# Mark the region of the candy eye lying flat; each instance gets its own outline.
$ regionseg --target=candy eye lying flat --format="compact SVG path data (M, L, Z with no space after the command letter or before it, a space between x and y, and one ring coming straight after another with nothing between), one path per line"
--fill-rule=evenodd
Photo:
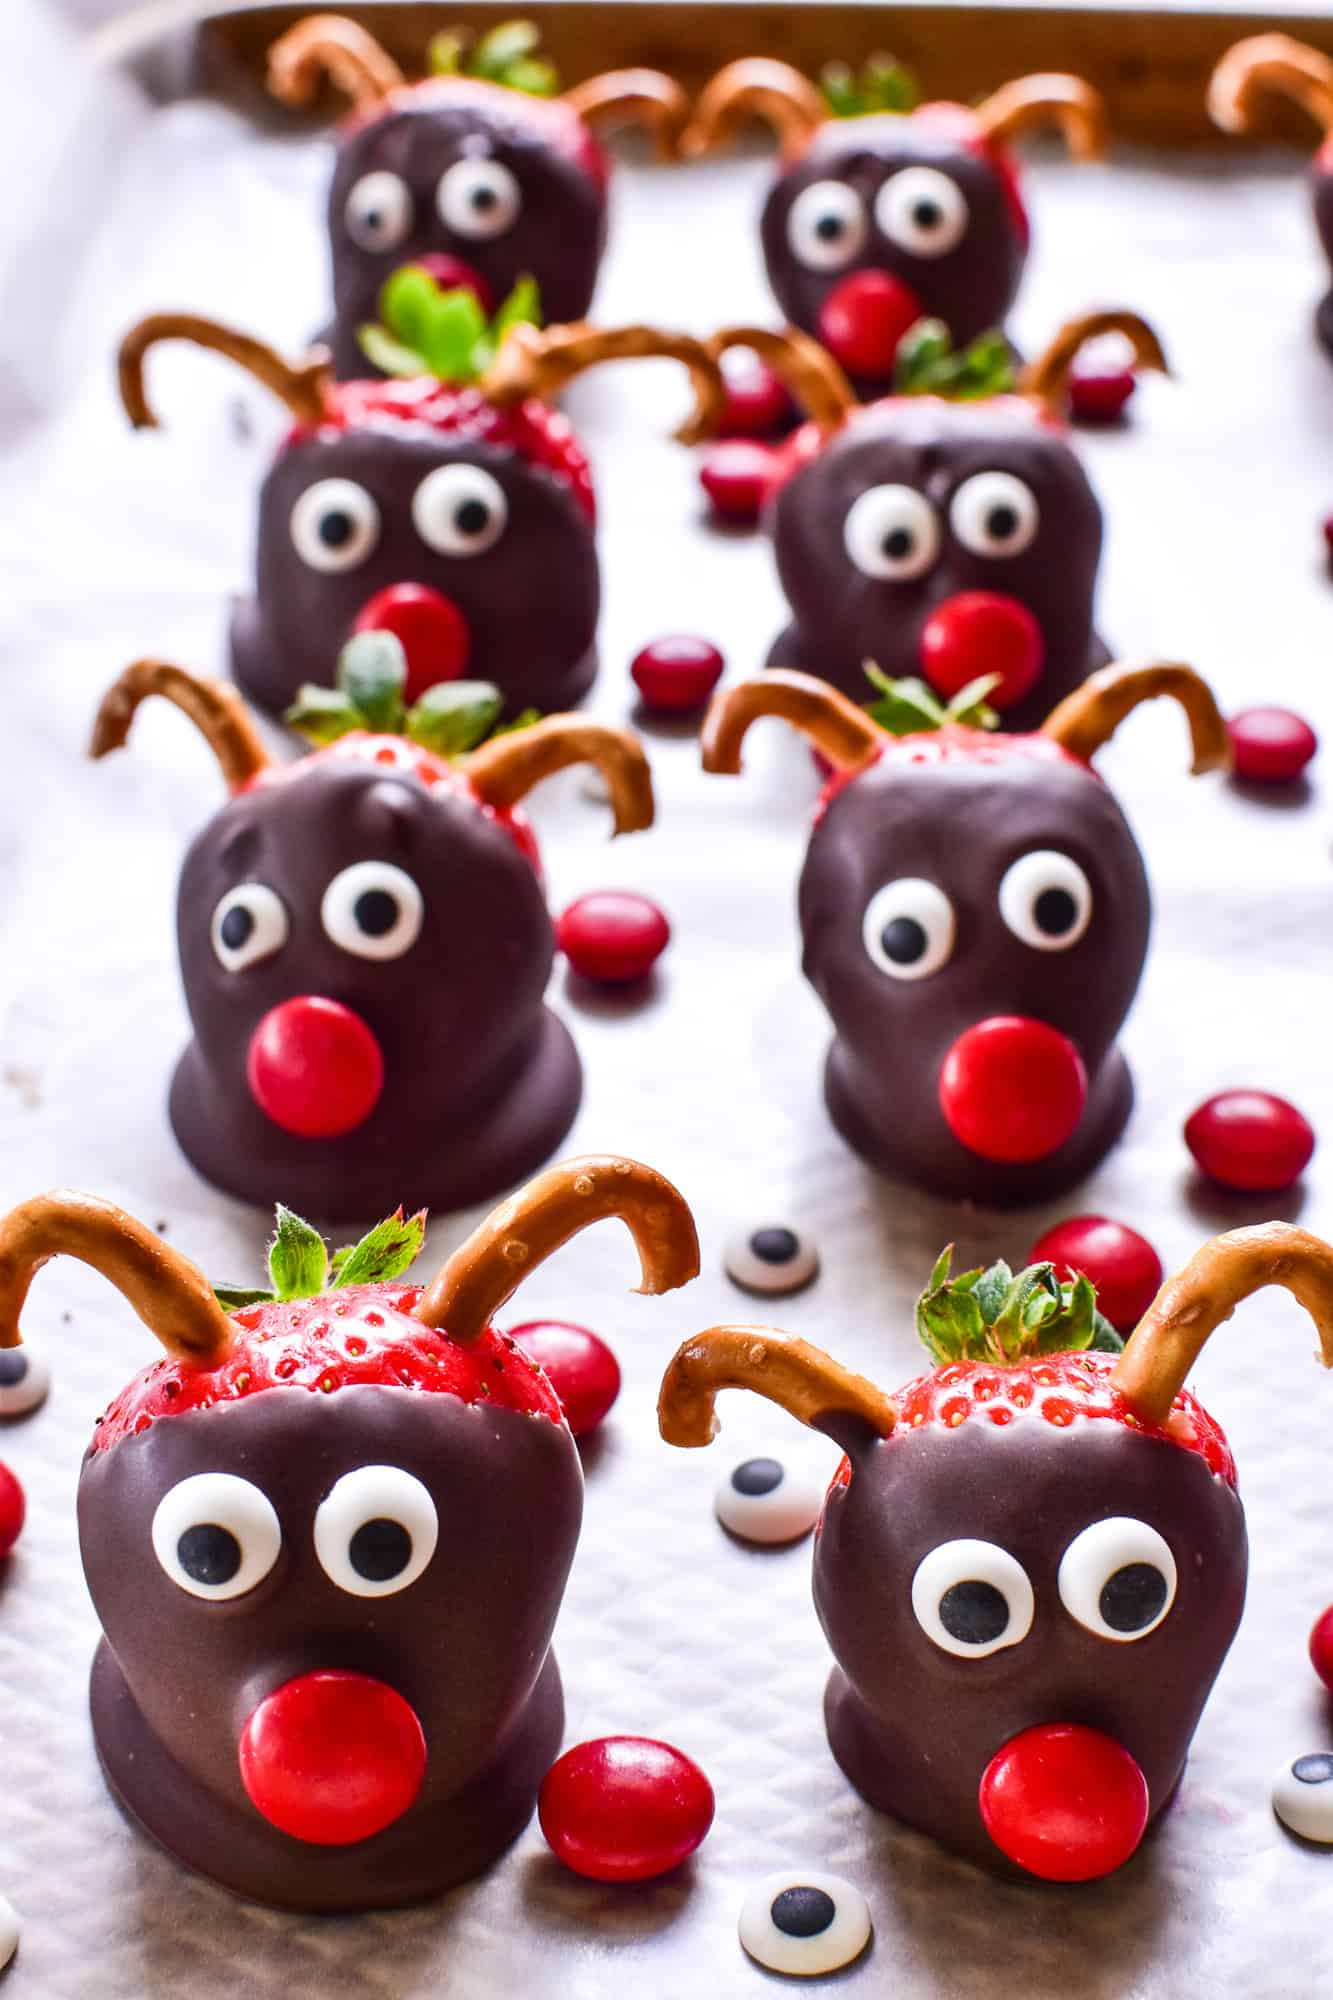
M874 205L876 224L888 240L917 257L932 258L943 256L956 247L966 233L969 219L968 205L960 187L947 175L934 168L921 166L906 168L890 176L879 189Z
M716 1490L714 1506L719 1523L737 1538L757 1544L779 1545L800 1539L813 1528L821 1509L823 1496L820 1484L771 1457L757 1457L738 1463Z
M845 182L829 180L818 182L803 190L793 203L787 221L788 244L795 258L809 269L836 270L850 263L863 247L868 232L865 207L859 194Z
M342 949L367 959L387 960L403 956L418 939L424 917L424 900L415 880L397 865L382 861L364 861L344 869L329 883L321 903L321 919L328 938Z
M50 1389L50 1368L45 1356L25 1343L16 1347L0 1350L0 1419L15 1418L29 1414L45 1401Z
M498 481L482 468L464 462L439 467L427 476L416 489L412 504L413 522L422 540L439 553L457 557L477 556L493 546L504 532L508 518L508 501Z
M1176 1561L1162 1535L1148 1524L1131 1517L1114 1517L1091 1525L1071 1542L1061 1560L1057 1581L1061 1598L1071 1617L1096 1636L1123 1643L1144 1638L1164 1621L1174 1602L1177 1583Z
M999 890L999 909L1006 925L1023 943L1039 951L1055 952L1072 948L1086 933L1093 913L1092 889L1085 872L1071 857L1057 850L1036 850L1020 857L1006 872Z
M1272 1804L1278 1818L1288 1829L1302 1838L1323 1845L1333 1845L1333 1754L1318 1752L1301 1756L1282 1769L1273 1787Z
M331 478L314 483L295 501L290 519L291 540L298 556L310 567L327 574L355 569L369 557L379 539L380 512L370 493L351 479Z
M911 981L927 978L947 963L954 949L956 930L954 910L947 896L937 885L922 878L900 878L881 887L870 900L863 919L862 933L865 949L878 968L896 980Z
M201 1599L219 1601L240 1597L261 1582L276 1562L282 1542L280 1523L270 1500L256 1485L235 1475L214 1472L190 1476L170 1489L157 1505L150 1534L155 1555L165 1574L183 1590Z
M819 1256L814 1242L784 1224L766 1224L744 1230L731 1237L724 1252L724 1267L731 1280L745 1290L766 1296L787 1296L806 1288L819 1273Z
M221 898L214 911L210 931L214 952L222 966L229 972L237 972L274 954L285 945L290 930L286 908L276 893L265 884L253 882L239 885Z
M413 215L413 204L410 189L397 174L387 170L375 170L361 177L349 191L344 208L344 220L347 233L358 247L371 252L387 252L402 243L410 232Z
M428 1489L414 1476L394 1466L361 1466L338 1481L317 1510L314 1533L316 1553L329 1579L346 1593L363 1597L382 1597L404 1590L424 1572L434 1552L438 1537L438 1514Z
M834 1875L809 1871L776 1873L753 1885L745 1899L739 1919L739 1936L743 1949L763 1967L788 1975L812 1977L828 1974L852 1963L865 1949L873 1932L867 1900L854 1885Z
M858 497L849 510L844 523L844 546L853 563L867 576L888 581L908 581L925 573L934 564L940 548L940 527L937 513L926 497L911 486L888 484L868 489Z
M454 234L473 240L488 240L502 235L514 225L522 209L522 193L515 175L497 159L480 158L460 161L443 174L437 188L437 209L441 222Z
M940 1545L928 1553L918 1565L911 1586L912 1608L922 1631L941 1649L962 1658L981 1658L1021 1642L1030 1630L1035 1610L1033 1589L1025 1571L1013 1556L997 1545L979 1540L959 1539Z
M1034 540L1040 524L1040 510L1034 494L1022 480L1004 471L978 473L963 483L955 494L949 508L950 524L959 541L972 552L983 557L1006 558L1021 554Z

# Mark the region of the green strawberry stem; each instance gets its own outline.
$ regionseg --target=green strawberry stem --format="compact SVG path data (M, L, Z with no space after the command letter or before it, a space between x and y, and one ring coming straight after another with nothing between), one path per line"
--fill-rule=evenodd
M555 67L538 53L541 32L533 22L522 20L501 23L484 33L470 49L467 30L449 29L438 32L428 45L428 67L432 75L458 75L479 78L525 94L548 97L558 94L559 80Z
M363 325L356 331L359 344L371 363L388 375L410 379L430 375L445 383L464 386L477 382L491 365L507 333L517 324L541 324L540 291L532 276L522 275L489 321L474 292L466 287L443 289L423 266L407 264L394 271L382 286L378 301L380 323Z
M214 1286L214 1295L229 1312L249 1305L316 1297L328 1290L353 1285L390 1282L408 1269L422 1249L427 1218L425 1210L405 1218L401 1207L352 1245L333 1251L331 1258L324 1240L311 1225L280 1204L276 1211L276 1231L267 1256L271 1289Z
M408 666L401 640L388 631L370 631L354 635L339 655L334 689L305 683L284 718L288 726L319 747L355 731L401 735L446 758L462 757L490 736L525 726L538 719L535 711L528 711L501 729L503 698L495 684L479 680L443 682L433 686L409 709L402 700Z
M858 75L844 60L826 63L820 74L820 88L830 115L836 119L879 113L909 114L921 101L921 92L915 74L905 65L888 55L876 54L865 60Z
M1008 346L1001 332L993 329L976 337L965 349L955 351L947 325L936 319L924 318L911 327L898 346L894 370L894 391L899 394L929 394L953 400L980 400L1013 391L1014 371Z
M970 1359L1010 1367L1047 1355L1089 1350L1119 1352L1124 1343L1096 1308L1095 1290L1085 1275L1061 1282L1052 1263L1036 1263L1016 1273L1004 1262L952 1276L952 1244L941 1255L916 1306L916 1324L919 1337L937 1364Z
M896 737L924 733L953 724L992 731L1000 726L1000 715L986 703L986 696L1001 682L1001 675L981 676L960 689L947 705L941 703L926 682L914 677L892 680L872 660L862 663L867 678L879 692L874 700L866 704L868 714L886 731Z

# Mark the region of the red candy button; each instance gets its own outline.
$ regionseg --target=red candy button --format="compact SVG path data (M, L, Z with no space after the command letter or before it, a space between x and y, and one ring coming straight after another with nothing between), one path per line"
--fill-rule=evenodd
M777 470L778 454L771 446L747 439L722 440L709 449L700 463L699 479L715 514L725 520L748 525L757 524Z
M626 984L645 977L670 940L670 925L663 911L648 899L628 891L591 892L570 905L556 923L557 942L575 972L597 983Z
M597 1427L615 1402L621 1387L620 1367L610 1347L590 1330L571 1323L534 1321L509 1329L509 1337L543 1370L561 1403L571 1432L579 1438Z
M724 670L724 657L715 645L701 638L683 634L665 636L646 645L632 660L630 673L648 710L661 713L687 713L704 705Z
M900 279L882 270L861 270L843 279L825 299L817 320L819 339L850 374L877 377L890 375L901 339L922 317L922 305L914 292Z
M359 1015L337 1002L322 997L300 996L280 1004L263 1017L252 1035L247 1062L247 1077L253 1097L263 1112L282 1129L302 1138L335 1138L356 1129L373 1111L383 1087L385 1061L374 1033Z
M1316 1622L1311 1632L1309 1643L1309 1653L1311 1661L1319 1677L1329 1689L1333 1691L1333 1606L1329 1606Z
M469 627L459 607L436 590L417 583L406 582L390 585L367 601L354 621L354 632L386 631L398 639L406 655L407 671L404 698L411 704L435 684L461 677L470 651Z
M1203 1172L1226 1187L1248 1192L1276 1192L1295 1183L1313 1155L1316 1141L1314 1130L1294 1104L1267 1092L1239 1089L1220 1093L1203 1102L1191 1115L1184 1128L1185 1143Z
M1062 1281L1086 1274L1096 1290L1098 1308L1119 1332L1127 1334L1136 1326L1157 1293L1163 1278L1162 1263L1151 1243L1128 1226L1104 1217L1094 1215L1071 1218L1051 1229L1033 1245L1028 1262L1053 1262Z
M993 592L973 591L947 598L928 618L919 637L919 653L923 673L933 689L947 701L972 682L985 675L1000 675L1000 683L986 696L989 703L1001 711L1021 699L1040 677L1046 648L1040 625L1031 611L1017 600Z
M294 1678L265 1698L246 1722L239 1744L240 1772L245 1789L256 1809L284 1834L313 1845L346 1845L369 1839L401 1817L417 1799L428 1755L421 1725L413 1709L392 1687L368 1677L345 1671L317 1671Z
M1071 418L1076 422L1092 425L1108 425L1117 422L1136 389L1136 377L1131 369L1105 369L1071 373L1068 383L1068 395Z
M1276 707L1256 707L1239 712L1227 722L1235 776L1260 785L1288 783L1300 775L1318 750L1318 738L1308 723L1294 712Z
M1021 1163L1043 1158L1068 1140L1079 1125L1087 1095L1087 1073L1075 1045L1050 1025L1025 1017L1002 1016L985 1019L960 1035L945 1057L939 1080L939 1099L945 1119L958 1141L981 1157L998 1162Z
M22 1530L26 1515L26 1505L23 1487L9 1467L0 1462L0 1559L7 1557L17 1541Z
M1064 1724L1033 1727L1010 1740L992 1760L982 1778L979 1793L980 1812L989 1836L1007 1857L1028 1872L1048 1881L1074 1882L1098 1879L1123 1865L1136 1851L1147 1825L1150 1795L1142 1771L1128 1751L1107 1735L1085 1726Z
M576 1873L599 1881L636 1881L654 1878L680 1865L703 1841L713 1820L715 1805L713 1790L702 1770L673 1746L654 1740L629 1736L606 1738L580 1744L561 1757L548 1773L539 1793L538 1810L542 1831L557 1857Z

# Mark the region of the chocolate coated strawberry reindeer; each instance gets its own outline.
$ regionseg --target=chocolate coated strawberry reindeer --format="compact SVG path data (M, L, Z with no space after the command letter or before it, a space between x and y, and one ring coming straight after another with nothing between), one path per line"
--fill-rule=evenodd
M563 1699L550 1639L581 1523L582 1477L578 1453L547 1377L490 1323L521 1282L575 1233L608 1216L624 1219L639 1248L644 1293L665 1293L698 1273L697 1239L686 1203L658 1173L627 1158L589 1157L553 1167L495 1211L426 1287L399 1276L419 1246L424 1217L385 1223L328 1269L321 1239L284 1210L271 1262L279 1297L226 1311L199 1270L130 1215L89 1196L57 1193L24 1203L0 1223L0 1348L14 1348L31 1277L50 1258L67 1253L95 1267L120 1289L167 1352L130 1382L99 1420L79 1478L79 1533L86 1579L104 1633L91 1670L95 1744L111 1789L134 1819L178 1859L249 1899L291 1909L342 1912L420 1901L480 1872L520 1833L562 1739Z
M269 52L269 89L289 105L308 105L326 73L352 101L329 192L327 211L335 318L329 337L336 374L343 379L367 374L357 332L374 317L384 279L404 262L423 264L446 286L473 291L484 308L499 302L524 278L535 279L547 322L578 321L591 303L606 239L609 162L593 131L607 121L639 120L651 129L663 158L674 158L688 115L688 100L671 78L645 68L596 76L556 97L533 94L523 80L532 74L531 32L524 23L506 23L477 47L483 74L445 74L409 84L394 60L362 26L333 14L301 19ZM555 81L549 70L532 80L546 90Z
M687 442L707 434L722 407L724 389L716 366L699 341L646 328L514 327L477 381L451 385L425 375L410 380L333 382L322 349L293 365L253 338L195 315L162 313L142 321L124 340L120 356L121 399L136 428L157 423L143 386L145 356L160 341L185 340L224 354L272 390L296 420L260 490L255 593L235 606L231 628L232 671L238 684L262 709L281 714L304 684L329 684L339 652L353 631L391 629L407 650L409 699L468 671L499 686L509 712L562 709L583 697L596 674L600 582L592 482L587 460L566 419L542 400L597 361L662 356L679 360L690 371L697 407L679 434Z
M1136 705L1162 694L1178 700L1189 719L1196 772L1224 766L1229 756L1226 728L1207 686L1188 666L1107 666L1063 702L1038 734L1004 735L951 722L934 731L895 736L823 682L776 670L715 697L702 734L705 769L735 774L748 728L763 716L779 716L804 733L834 767L808 847L798 893L804 970L828 1011L836 1033L825 1070L825 1096L832 1119L848 1143L877 1169L937 1194L1004 1208L1063 1193L1091 1170L1118 1137L1132 1108L1132 1081L1115 1039L1137 990L1150 932L1150 896L1142 858L1123 813L1089 761Z
M760 230L769 283L786 319L827 346L866 396L880 394L889 386L901 337L924 316L942 321L959 346L1003 323L1016 294L1028 251L1029 228L1008 141L1030 130L1057 125L1077 159L1097 159L1106 151L1105 112L1096 90L1078 77L1057 74L1023 77L1001 87L975 109L945 102L924 104L907 114L890 111L834 117L816 87L788 65L765 58L730 63L704 89L681 146L690 155L714 151L752 117L764 118L776 131L783 162L763 208Z
M918 1325L938 1365L890 1398L813 1346L763 1326L716 1326L682 1345L665 1374L659 1407L662 1436L677 1446L705 1446L715 1433L714 1400L720 1388L747 1387L838 1442L848 1455L828 1494L814 1553L814 1603L836 1660L824 1702L830 1745L849 1780L869 1802L985 1867L1063 1881L1091 1880L1125 1863L1175 1791L1205 1701L1241 1619L1248 1547L1234 1463L1220 1428L1183 1385L1205 1341L1243 1299L1267 1284L1287 1287L1316 1321L1325 1365L1333 1364L1333 1248L1302 1230L1276 1222L1213 1239L1163 1288L1119 1357L1095 1350L1091 1287L1060 1286L1049 1263L1013 1277L1004 1266L950 1280L946 1253L918 1307Z
M274 767L235 692L162 662L142 661L128 668L102 701L91 748L97 758L125 743L140 702L159 695L188 713L213 748L233 797L197 834L181 866L177 931L183 984L194 1034L171 1083L170 1121L192 1165L219 1188L266 1207L283 1195L308 1213L337 1219L382 1213L398 1199L443 1211L492 1196L552 1155L573 1121L581 1096L581 1065L567 1029L543 1003L556 949L534 840L517 804L543 778L574 763L592 762L605 776L617 833L645 828L653 818L652 780L638 739L573 716L552 716L452 761L402 736L355 730L290 764Z

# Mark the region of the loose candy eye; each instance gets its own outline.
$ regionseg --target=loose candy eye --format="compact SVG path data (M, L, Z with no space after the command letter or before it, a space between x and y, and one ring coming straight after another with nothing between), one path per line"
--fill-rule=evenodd
M820 1513L823 1496L819 1483L771 1457L755 1457L738 1464L716 1490L714 1503L716 1516L723 1527L741 1540L764 1545L779 1545L796 1541L811 1531Z
M935 563L941 541L938 514L921 493L905 485L892 484L871 488L857 497L844 522L844 545L853 563L869 577L903 582L921 575Z
M413 521L421 538L438 553L459 557L475 556L492 547L506 529L509 508L502 486L479 466L461 463L438 467L417 487L412 504Z
M334 478L316 482L299 497L292 510L289 531L298 556L310 567L329 573L351 570L365 561L379 540L380 514L374 499L364 488L349 479Z
M861 250L867 237L867 220L863 202L855 190L845 183L828 179L806 187L794 201L788 215L787 230L789 248L800 263L811 269L836 270L850 263Z
M739 1939L744 1950L763 1967L789 1975L814 1977L837 1971L859 1957L870 1940L872 1926L868 1904L858 1888L839 1877L814 1871L775 1874L755 1884L745 1898L739 1921Z
M869 901L863 920L863 939L868 955L881 970L897 980L926 979L948 962L954 947L956 928L953 906L938 885L921 878L900 878L881 887Z
M50 1367L43 1354L24 1343L14 1348L0 1349L0 1419L17 1418L31 1413L47 1398L50 1386Z
M937 169L921 166L903 169L884 182L875 199L875 221L886 238L915 256L929 258L941 257L957 246L966 232L969 218L967 202L958 184Z
M332 879L321 902L321 919L327 935L338 946L363 958L384 960L400 957L412 947L420 932L424 915L424 902L418 885L403 869L384 861L366 861L349 866Z
M376 170L361 177L349 191L344 210L344 220L348 235L362 249L373 252L387 252L401 244L410 231L413 215L412 196L406 183L396 174L387 170Z
M1030 1630L1034 1613L1034 1592L1025 1571L1013 1556L993 1543L962 1538L938 1546L923 1558L914 1575L911 1590L913 1610L921 1629L939 1648L962 1658L981 1658L1021 1642Z
M237 972L272 955L283 947L289 935L289 922L286 908L276 893L265 884L254 882L241 884L224 895L214 910L210 933L216 957L228 972Z
M480 158L460 161L445 172L438 185L436 199L440 219L453 234L478 241L497 237L513 226L522 208L522 191L513 173L496 159Z
M1041 519L1038 504L1029 486L1013 475L999 470L977 474L960 485L950 505L950 522L954 533L967 549L982 557L1003 558L1016 556L1029 547L1037 533Z
M151 1530L153 1549L163 1570L181 1589L201 1599L221 1601L238 1597L252 1590L273 1569L282 1541L279 1519L268 1497L249 1481L231 1474L205 1473L186 1478L168 1491L156 1507Z
M1093 903L1091 886L1081 867L1067 855L1055 850L1034 850L1015 861L1007 871L1000 885L999 906L1005 924L1015 936L1033 949L1050 952L1067 950L1083 937L1091 920Z
M787 1296L806 1288L819 1273L819 1256L814 1242L784 1224L765 1224L740 1231L728 1241L724 1253L724 1267L728 1276L744 1290L768 1296Z
M317 1557L330 1580L345 1592L362 1597L384 1597L405 1589L421 1575L431 1560L438 1537L438 1517L431 1495L421 1481L400 1468L381 1465L363 1466L339 1479L316 1513L314 1536Z
M1170 1610L1176 1593L1177 1569L1170 1549L1158 1530L1132 1517L1114 1517L1091 1525L1073 1540L1062 1557L1057 1580L1061 1599L1072 1617L1094 1635L1113 1641L1132 1642L1157 1629Z
M1323 1845L1333 1845L1333 1756L1322 1751L1301 1756L1283 1768L1273 1788L1272 1803L1277 1817L1288 1829L1302 1838Z

